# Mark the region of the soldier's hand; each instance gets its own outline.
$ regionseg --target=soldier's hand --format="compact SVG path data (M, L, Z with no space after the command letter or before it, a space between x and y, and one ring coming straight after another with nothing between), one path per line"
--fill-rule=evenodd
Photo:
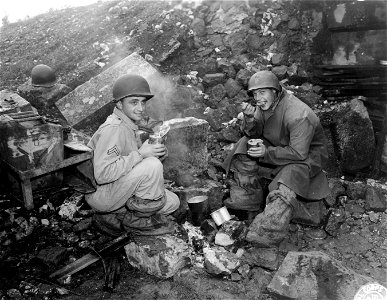
M147 139L143 144L138 151L144 158L151 157L161 157L165 155L166 153L166 149L165 145L161 144L149 144Z
M249 156L257 158L262 157L265 155L266 150L266 146L262 143L258 145L260 146L254 147L252 147L246 151Z
M251 118L253 117L255 113L256 107L246 102L243 102L242 105L242 111L245 117Z

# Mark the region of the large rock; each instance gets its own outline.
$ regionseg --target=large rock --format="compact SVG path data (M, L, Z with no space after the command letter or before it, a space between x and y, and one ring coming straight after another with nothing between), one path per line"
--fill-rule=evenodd
M277 299L290 299L307 300L328 299L343 300L354 299L357 290L363 285L370 282L375 282L372 278L361 275L341 265L340 262L319 251L311 251L309 252L289 252L267 288L270 294Z
M271 270L276 270L278 269L280 260L279 259L279 249L277 248L257 248L253 247L248 249L244 252L242 257L243 261L247 262L250 266L256 266L265 268Z
M207 170L208 166L207 149L209 124L205 120L188 117L184 118L173 119L165 122L171 128L167 135L167 139L165 144L168 150L169 155L164 162L164 172L165 178L175 181L178 185L189 186L193 184L195 179L195 176Z
M362 101L355 99L339 110L335 120L335 124L334 128L337 146L339 153L341 169L346 172L351 173L355 173L371 165L373 161L375 150L375 139L372 124L367 111Z
M151 65L137 53L133 53L117 63L78 87L57 102L56 105L71 126L77 129L93 133L98 129L99 125L103 123L108 115L112 112L114 105L111 101L112 99L112 87L116 79L121 76L129 73L143 76L149 83L152 93L156 96L148 104L153 108L149 112L150 116L155 118L153 112L157 114L157 118L165 120L165 115L159 114L170 112L173 108L173 104L171 99L182 98L175 95L180 93L171 81L163 76Z
M229 275L240 266L240 260L237 255L231 252L227 251L221 247L215 247L203 249L205 258L204 263L205 268L208 273L216 275Z
M136 237L134 241L124 246L128 260L131 265L149 274L163 278L167 278L171 277L190 262L189 251L189 247L186 242L172 235L165 235L161 236L152 236Z

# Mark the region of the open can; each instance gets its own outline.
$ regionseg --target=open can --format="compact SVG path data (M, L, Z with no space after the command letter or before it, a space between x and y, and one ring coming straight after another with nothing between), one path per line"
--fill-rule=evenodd
M215 223L219 226L223 224L225 222L231 220L231 217L226 207L222 207L217 210L211 213L211 216Z

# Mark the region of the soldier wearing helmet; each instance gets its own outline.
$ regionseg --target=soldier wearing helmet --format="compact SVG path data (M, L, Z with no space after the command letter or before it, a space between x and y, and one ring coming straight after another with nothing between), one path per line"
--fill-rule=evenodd
M91 207L96 210L94 220L97 227L109 235L116 236L127 231L144 234L159 234L173 231L173 225L166 217L179 207L179 199L175 194L164 188L163 168L162 161L168 151L163 144L149 144L147 139L143 144L138 135L138 125L144 117L146 101L150 100L153 96L148 83L143 77L137 75L129 74L122 76L116 80L113 86L113 101L115 105L114 111L93 135L88 145L94 152L93 162L94 174L97 185L96 192L86 195L86 200Z
M289 223L295 211L308 214L302 203L304 201L318 201L328 196L329 192L328 182L323 170L328 158L327 145L323 129L318 118L311 108L281 86L275 74L269 71L259 71L250 78L248 85L248 93L254 97L250 103L243 103L241 117L241 129L244 135L227 158L223 165L227 172L231 170L234 176L234 180L230 187L230 198L225 200L225 205L232 209L247 211L251 222L246 240L265 247L277 246L286 236ZM252 147L247 147L248 141L252 139L259 139L257 145ZM267 190L262 188L263 181L270 183Z
M67 122L62 114L55 105L55 102L62 98L70 92L71 88L63 84L57 83L57 79L53 69L45 64L38 64L31 71L31 78L25 83L19 86L17 90L21 97L30 102L32 106L36 108L40 115L42 115L58 122L63 126L68 127Z

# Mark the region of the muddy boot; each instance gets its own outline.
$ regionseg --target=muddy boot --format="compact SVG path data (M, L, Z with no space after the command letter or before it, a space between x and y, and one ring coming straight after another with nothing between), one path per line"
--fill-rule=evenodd
M126 209L121 210L123 211L120 210L113 213L95 213L92 220L94 227L99 231L111 237L117 237L125 233L125 231L122 226L121 221L122 217L118 216L121 214L126 212Z
M294 207L296 203L296 194L286 186L280 184L279 188L269 193L267 200L268 203L263 213L256 216L256 217L249 227L248 232L246 236L246 240L260 247L276 247L284 240L288 233L289 224L291 219Z
M130 232L136 235L160 235L175 232L176 227L176 223L168 218L169 217L159 214L155 214L151 216L147 217L138 217L135 213L128 211L122 220L122 225L126 232Z

